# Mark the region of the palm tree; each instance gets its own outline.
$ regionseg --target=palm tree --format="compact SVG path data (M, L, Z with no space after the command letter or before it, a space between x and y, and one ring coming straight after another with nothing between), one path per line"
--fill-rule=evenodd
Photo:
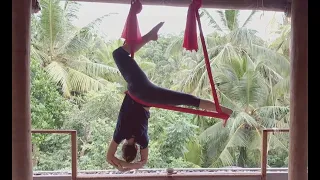
M279 27L276 31L271 34L274 35L278 36L270 45L271 48L274 49L288 58L289 58L290 51L291 29L291 19L285 16L283 16L283 23L281 24L277 24ZM273 19L271 23L276 23L275 19Z
M200 136L201 141L210 141L208 148L208 153L212 155L213 161L213 166L230 165L236 165L244 167L248 159L247 155L251 153L255 154L255 156L259 156L259 152L261 145L261 130L265 128L271 128L276 127L281 128L288 127L289 113L289 103L288 99L289 89L285 84L282 79L275 83L271 82L273 76L269 73L269 79L265 78L260 69L261 64L258 62L254 63L244 59L236 59L219 68L216 76L217 82L224 82L219 86L220 96L223 102L233 107L235 114L229 120L225 129L221 121L206 129ZM271 135L270 141L271 143L270 149L278 147L287 148L283 143L283 135Z
M91 46L92 47L90 51L88 51L92 54L90 59L95 62L97 63L101 63L113 68L117 68L112 55L112 52L119 47L123 45L123 40L121 39L116 39L118 40L113 40L106 42L102 40L98 41L95 41L95 45ZM143 58L140 57L141 54L144 54L143 51L138 51L135 55L134 59L144 72L151 78L155 69L155 64L151 61L149 59ZM126 85L126 83L123 78L120 74L115 74L115 76L110 75L104 78L106 80L113 82L118 82L125 91Z
M42 10L40 14L32 16L31 57L41 62L42 66L50 76L54 82L58 83L61 86L63 94L67 97L69 97L71 92L86 92L90 90L98 90L105 87L105 83L101 82L101 78L110 75L114 75L118 73L117 69L101 63L96 63L87 58L84 54L88 48L88 47L97 37L92 31L103 19L110 15L105 15L93 21L87 25L81 28L77 28L71 23L77 17L76 14L80 5L74 2L65 1L63 6L60 0L41 0Z
M241 26L238 17L240 12L237 10L216 11L220 16L221 25L219 25L211 15L204 9L201 14L207 16L210 24L214 27L216 31L206 38L211 65L220 101L223 105L229 107L235 111L234 115L230 118L226 128L223 128L221 121L208 128L200 135L200 139L207 145L206 150L213 160L212 166L232 165L236 164L240 166L245 166L250 154L254 154L251 156L259 156L260 140L261 129L268 127L287 127L288 123L288 88L289 70L290 66L288 60L280 54L267 48L265 42L255 35L256 31L246 28L246 27L256 12L253 10ZM181 51L188 57L198 57L197 63L193 68L189 70L189 75L181 81L180 85L183 90L187 92L210 98L211 90L201 49L197 52L188 53ZM285 148L277 136L271 136L274 147L279 147ZM175 43L168 48L177 49ZM171 53L176 54L172 50Z
M138 57L140 62L149 63L149 64L142 65L144 70L146 65L150 68L145 72L147 72L150 80L156 84L157 84L162 87L169 88L172 84L170 77L172 73L176 72L177 67L179 67L179 65L180 59L174 57L172 58L168 58L164 53L167 47L171 42L172 37L175 37L171 35L163 36L162 34L160 38L158 38L157 42L150 42L145 46L137 53L141 54L142 55Z
M211 66L214 73L216 67L232 59L238 59L242 58L251 59L254 61L259 58L270 57L274 59L279 61L283 61L283 57L279 57L277 53L269 49L264 47L265 43L262 39L255 35L256 31L251 29L247 29L246 25L250 22L256 11L252 11L251 13L241 26L238 17L240 13L238 10L234 10L216 11L220 16L220 20L223 25L219 25L210 14L208 11L204 10L201 13L202 17L206 15L209 19L209 23L217 30L206 38L209 55L211 62ZM206 89L208 85L207 73L205 65L202 54L203 54L201 48L198 52L200 57L198 63L192 70L186 78L181 83L181 87L186 87L189 92L199 95L203 94L204 91L208 91L210 95L210 89ZM188 55L193 54L191 53L187 53ZM170 48L174 46L168 47Z

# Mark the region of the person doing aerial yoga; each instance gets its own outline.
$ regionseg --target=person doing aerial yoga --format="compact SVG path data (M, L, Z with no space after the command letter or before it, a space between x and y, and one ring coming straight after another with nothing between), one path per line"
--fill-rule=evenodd
M107 161L119 170L123 171L140 168L147 163L148 156L148 145L149 141L148 134L148 119L150 118L149 107L134 100L131 96L126 93L121 106L113 138L109 146L107 154ZM127 83L127 87L130 94L145 102L153 104L169 105L176 106L180 105L191 106L212 112L216 111L215 105L212 101L201 99L195 96L159 87L152 83L136 62L130 55L132 48L127 42L124 45L113 51L113 57L118 68L121 74ZM136 52L147 43L151 41L157 41L159 29L163 26L164 22L161 22L155 26L152 30L142 37L142 39L139 43L135 45L133 51ZM118 146L124 139L125 141L122 147L122 156L125 162L114 156ZM135 163L131 163L136 157L139 144L140 150L141 160ZM229 116L232 114L232 110L221 106L221 111Z

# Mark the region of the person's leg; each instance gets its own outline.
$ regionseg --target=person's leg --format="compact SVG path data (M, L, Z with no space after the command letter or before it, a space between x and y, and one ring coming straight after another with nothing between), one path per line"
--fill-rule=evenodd
M200 103L200 99L192 95L174 91L156 86L149 81L150 82L140 82L139 86L133 85L135 86L129 86L128 89L130 93L131 94L141 100L145 102L153 104L172 105L174 106L179 105L183 105L190 106L199 107Z
M134 52L136 52L142 47L146 44L151 41L156 41L158 38L158 33L159 29L163 26L164 22L161 22L159 23L145 35L142 37L142 41L138 44L137 43L134 47ZM123 49L129 53L131 53L131 46L128 44L124 44L122 47Z
M130 86L128 89L131 94L143 101L149 103L153 104L170 105L176 106L177 105L183 105L196 107L202 109L209 111L216 111L215 105L212 101L201 99L192 95L171 90L159 87L153 84L149 81L147 82L143 82L142 84L141 82L139 86ZM222 112L226 113L227 114L232 114L232 110L229 109L225 107L221 107Z
M147 77L135 61L134 59L133 59L129 56L131 49L130 45L126 44L113 51L113 57L118 68L121 74L124 78L128 84L128 86L139 86L140 82L145 82L149 81ZM141 42L135 46L135 52L137 51L143 46L150 41L155 40L157 40L158 36L157 34L159 30L162 26L163 22L157 25L148 33L142 37L142 42Z

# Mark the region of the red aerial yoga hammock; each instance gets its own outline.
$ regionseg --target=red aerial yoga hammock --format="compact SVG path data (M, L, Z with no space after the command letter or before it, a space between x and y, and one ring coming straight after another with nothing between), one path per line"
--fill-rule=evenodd
M229 117L230 116L222 112L217 95L213 78L210 65L208 54L202 30L199 13L198 11L202 4L202 0L193 0L189 7L188 12L186 26L185 30L183 47L187 50L193 50L197 51L198 49L196 23L197 20L199 29L201 42L202 44L205 61L208 74L212 91L212 93L216 108L217 112L210 112L206 111L180 107L167 105L155 104L148 103L143 101L139 99L133 95L128 91L124 92L129 95L137 102L146 106L159 108L188 113L204 116L219 118L224 120L224 127ZM125 43L129 44L131 47L131 57L134 58L134 46L141 41L141 35L138 23L137 14L141 12L142 8L142 3L138 0L131 0L131 6L123 32L121 37L125 39Z

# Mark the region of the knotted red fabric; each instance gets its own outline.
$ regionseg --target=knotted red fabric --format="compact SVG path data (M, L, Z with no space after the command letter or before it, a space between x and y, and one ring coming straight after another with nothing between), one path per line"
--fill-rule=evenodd
M190 51L194 50L196 51L198 50L197 35L196 15L198 11L202 4L202 0L193 0L191 4L189 6L187 17L186 27L185 30L183 46L186 50L190 50Z
M141 40L142 40L138 22L137 14L141 12L142 8L142 5L140 1L138 0L132 0L130 9L121 37L125 39L125 43L129 44L131 47L131 56L133 59L134 55L134 49L135 45L141 42Z

